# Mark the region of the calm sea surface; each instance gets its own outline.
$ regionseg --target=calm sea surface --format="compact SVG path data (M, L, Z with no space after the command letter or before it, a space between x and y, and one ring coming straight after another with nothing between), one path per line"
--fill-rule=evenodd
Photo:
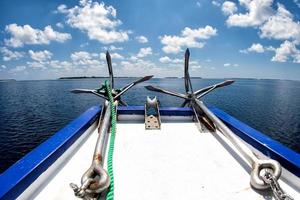
M77 95L69 92L73 88L96 88L103 79L85 79L83 80L65 80L0 82L0 172L2 172L31 150L47 139L91 106L102 104L103 100L92 95L84 94ZM300 81L270 80L258 80L238 79L234 84L225 88L219 89L206 96L204 100L207 105L213 105L220 108L254 128L279 141L294 150L300 153ZM150 84L157 85L171 90L184 92L183 79L153 79L145 83L141 84L127 92L123 99L130 105L144 105L147 95L152 96L157 96L163 106L178 106L182 103L181 99L147 91L143 86ZM194 90L215 83L223 81L219 79L192 79ZM134 79L129 78L124 78L120 79L116 79L116 86L120 87Z

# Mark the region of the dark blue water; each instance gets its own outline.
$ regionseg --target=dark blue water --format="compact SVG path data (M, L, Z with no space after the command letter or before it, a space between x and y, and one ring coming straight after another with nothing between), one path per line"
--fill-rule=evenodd
M104 80L98 79L85 79L83 80L65 80L0 82L0 172L2 172L31 150L44 141L91 106L102 104L103 100L92 95L83 94L79 95L70 93L69 90L76 88L95 88ZM272 80L258 80L238 79L234 84L225 88L219 89L208 95L204 99L207 105L213 105L220 108L256 129L279 141L294 150L300 153L300 81ZM161 87L176 91L184 92L183 83L183 79L153 79L145 83L141 84L127 92L123 99L130 105L144 105L145 100L147 95L152 96L157 96L163 106L178 106L182 103L181 99L147 91L142 87L148 84L158 85ZM192 79L194 89L199 88L222 81L219 79ZM116 79L116 86L119 88L133 79Z

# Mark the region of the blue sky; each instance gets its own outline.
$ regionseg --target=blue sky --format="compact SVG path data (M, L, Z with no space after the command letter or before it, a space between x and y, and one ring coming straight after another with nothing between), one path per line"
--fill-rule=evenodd
M191 76L200 76L206 78L228 78L233 77L270 78L300 80L300 0L283 1L267 0L212 1L204 0L186 1L162 0L140 1L136 0L116 1L53 1L40 0L14 1L2 0L0 4L0 79L12 78L19 79L53 79L63 76L106 76L107 72L104 54L108 48L111 52L113 61L114 71L117 76L139 76L153 74L157 77L174 76L182 76L184 51L188 46L191 52L190 71Z

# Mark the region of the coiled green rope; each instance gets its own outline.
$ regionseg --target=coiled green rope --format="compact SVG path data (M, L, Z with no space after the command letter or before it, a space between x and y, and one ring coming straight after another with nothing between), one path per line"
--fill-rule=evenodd
M113 97L112 94L112 89L111 89L109 84L108 81L105 81L105 87L108 94L109 102L110 102L111 118L111 125L110 142L108 156L107 164L108 172L110 179L110 185L108 193L106 197L106 200L113 200L114 198L114 183L113 164L113 159L114 145L116 130L116 114Z

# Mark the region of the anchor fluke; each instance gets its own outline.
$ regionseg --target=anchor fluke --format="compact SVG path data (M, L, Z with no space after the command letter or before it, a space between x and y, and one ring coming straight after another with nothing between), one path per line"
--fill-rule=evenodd
M185 99L187 99L186 95L171 91L166 90L161 88L149 85L147 86L145 86L145 88L151 91L158 92L171 95L174 96Z
M137 84L148 80L152 78L154 76L152 75L150 76L146 76L136 80L128 84L124 87L121 89L121 91L113 98L117 98L116 99L127 91L132 87Z

